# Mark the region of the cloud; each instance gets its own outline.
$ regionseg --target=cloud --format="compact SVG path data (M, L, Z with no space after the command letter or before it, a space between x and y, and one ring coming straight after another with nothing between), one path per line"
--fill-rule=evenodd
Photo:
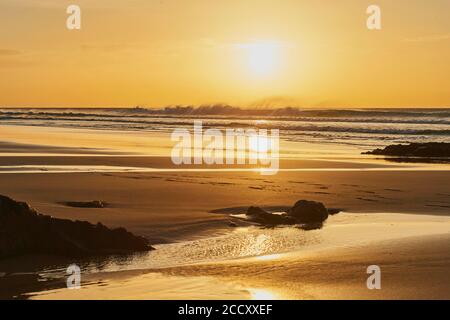
M33 55L26 51L21 51L13 49L0 48L0 68L2 69L6 68L27 67L38 64L37 60L33 58Z
M437 34L435 35L431 35L423 36L412 38L407 38L403 40L406 42L436 42L448 40L450 39L450 34Z
M73 4L79 5L82 9L90 8L88 9L100 9L104 11L112 9L115 10L123 10L124 6L128 8L133 7L142 9L142 6L153 3L156 1L140 0L114 1L110 0L40 0L1 0L1 5L10 7L15 8L28 8L51 9L58 9L65 8L70 5ZM157 2L158 4L162 4L162 0Z
M47 8L52 7L57 7L59 3L59 5L61 5L61 1L51 0L3 0L3 5L8 5L12 7L30 7L34 8L41 7Z
M83 43L85 44L81 44L81 49L84 51L96 51L113 52L129 50L137 50L146 49L147 47L146 45L123 43L115 43L103 44L87 43Z
M21 54L21 52L17 50L7 49L0 49L0 57L5 56L16 56L20 54Z

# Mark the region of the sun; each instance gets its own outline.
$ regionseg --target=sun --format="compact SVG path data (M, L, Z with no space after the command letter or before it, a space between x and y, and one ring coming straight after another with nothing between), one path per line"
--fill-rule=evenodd
M245 46L247 50L248 60L249 67L252 72L258 75L267 75L271 74L275 72L280 62L280 47L277 43L267 42L258 42L256 43L252 43Z

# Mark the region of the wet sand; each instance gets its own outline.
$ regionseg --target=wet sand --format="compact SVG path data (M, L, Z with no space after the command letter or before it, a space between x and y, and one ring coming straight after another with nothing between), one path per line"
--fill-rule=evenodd
M323 242L284 254L266 255L250 258L228 260L211 263L203 263L171 268L92 274L83 279L85 284L80 290L57 289L30 295L32 299L228 299L232 298L245 299L450 299L448 269L450 261L450 218L392 214L373 214L360 216L357 220L340 218L341 222L333 222L318 233L323 234ZM381 269L381 290L368 290L366 283L368 276L366 268L371 265L378 265Z
M210 214L212 210L231 207L266 206L290 206L300 199L309 199L323 202L327 207L341 208L349 212L394 212L441 215L447 215L450 211L450 198L447 190L450 190L450 172L376 172L364 171L342 172L281 172L275 176L265 177L253 172L189 173L114 173L28 174L0 174L0 182L3 194L28 203L41 212L61 218L84 220L94 223L101 222L111 227L123 226L132 231L148 237L155 243L179 240L229 229L228 223L231 219L227 214ZM109 207L101 209L67 207L61 203L71 201L91 201L98 200L108 203Z
M281 162L282 171L273 176L264 176L256 171L199 171L108 172L104 171L84 173L71 172L72 166L106 166L162 169L174 168L169 159L156 153L132 155L130 150L141 151L147 140L136 141L140 148L133 149L134 137L122 137L117 143L127 142L126 154L117 154L117 150L101 150L102 142L112 138L105 134L104 140L91 140L91 136L63 136L69 140L60 149L39 145L49 134L41 127L31 141L26 141L34 129L20 133L16 141L8 140L0 160L0 166L36 166L39 173L0 173L0 193L28 203L40 212L61 218L99 222L111 227L124 227L139 235L146 236L154 244L178 244L188 249L192 241L204 241L195 245L208 245L209 240L232 235L239 230L245 234L249 224L229 215L237 209L252 206L290 206L300 199L320 201L330 208L340 208L346 212L329 219L324 228L298 235L318 239L318 243L305 241L305 246L289 248L281 255L267 257L266 251L253 251L252 246L260 244L261 237L243 244L250 246L249 258L237 259L218 251L218 259L185 266L176 265L132 271L99 272L86 275L87 286L80 290L56 290L35 297L44 299L103 298L157 299L174 298L191 299L266 298L299 299L373 299L434 298L449 299L448 271L450 266L449 246L450 176L449 166L390 164L386 162L343 156L338 159L286 159ZM367 290L365 268L371 264L381 265L383 274L383 290ZM107 208L77 208L66 206L65 202L80 202L94 200L108 203ZM24 259L0 261L0 272L12 272L19 262L21 272L27 271ZM257 234L274 239L274 233L295 239L297 233L277 230L271 232L258 229ZM44 168L50 165L57 165L68 169L63 173L52 173ZM166 143L157 143L154 150L166 150ZM14 136L15 130L2 128L2 132ZM87 148L78 148L77 141L86 142ZM56 138L61 130L49 130ZM27 285L13 281L9 286ZM31 285L28 292L36 291ZM29 149L27 142L35 146Z

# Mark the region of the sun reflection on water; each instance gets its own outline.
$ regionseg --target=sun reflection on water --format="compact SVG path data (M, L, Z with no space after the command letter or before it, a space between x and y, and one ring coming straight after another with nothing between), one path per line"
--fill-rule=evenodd
M266 136L262 135L253 135L249 137L249 145L250 151L251 151L264 154L270 151L272 147L272 143L271 139Z

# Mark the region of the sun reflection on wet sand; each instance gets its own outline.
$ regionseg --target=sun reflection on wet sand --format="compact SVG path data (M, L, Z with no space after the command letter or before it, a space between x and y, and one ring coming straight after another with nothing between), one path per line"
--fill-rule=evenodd
M269 261L278 259L283 256L281 255L283 254L273 254L269 255L264 255L255 257L256 260L263 261Z
M277 300L278 298L276 294L266 289L259 289L251 288L253 289L249 289L249 291L251 295L251 299L254 300Z

